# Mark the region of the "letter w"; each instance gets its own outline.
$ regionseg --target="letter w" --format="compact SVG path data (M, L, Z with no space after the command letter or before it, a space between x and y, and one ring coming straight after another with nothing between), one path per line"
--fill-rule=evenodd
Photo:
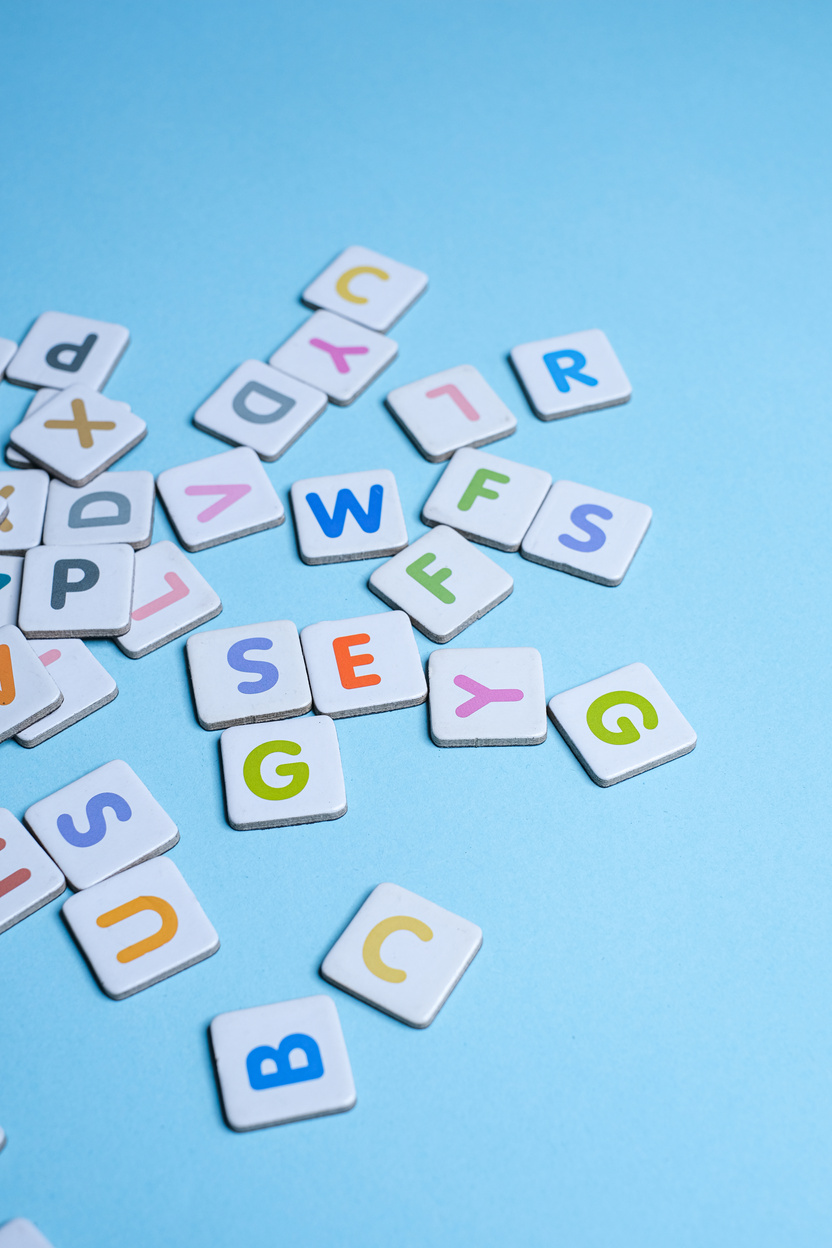
M370 487L368 507L365 512L350 489L339 489L332 516L327 511L319 495L315 493L306 494L306 500L325 535L330 538L336 538L342 535L347 513L351 512L363 532L374 533L380 528L383 498L383 486L377 484Z

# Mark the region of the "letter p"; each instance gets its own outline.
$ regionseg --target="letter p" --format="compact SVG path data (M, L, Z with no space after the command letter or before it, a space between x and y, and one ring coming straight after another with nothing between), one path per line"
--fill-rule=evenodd
M57 559L54 565L51 598L51 606L53 610L61 610L65 606L67 594L88 591L97 584L100 574L98 566L90 560L78 558L76 559ZM74 570L82 573L79 579L69 579L69 573Z

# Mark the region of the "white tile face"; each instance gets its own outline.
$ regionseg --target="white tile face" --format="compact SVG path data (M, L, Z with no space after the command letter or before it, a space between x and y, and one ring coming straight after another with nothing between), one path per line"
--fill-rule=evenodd
M61 894L66 886L63 874L21 823L6 808L0 808L0 934Z
M555 696L549 701L549 712L558 730L595 783L606 787L690 752L696 744L696 734L648 667L641 663L634 663Z
M8 515L0 524L0 554L12 554L23 555L29 549L38 545L41 541L49 480L48 474L39 468L24 473L16 471L0 471L0 496L8 505Z
M136 553L134 595L130 630L117 639L117 644L130 658L140 658L218 615L223 610L220 598L188 559L171 541L160 541Z
M52 1248L51 1244L32 1222L24 1218L15 1218L0 1227L0 1248Z
M111 702L119 694L116 682L83 642L78 639L32 641L32 648L55 681L63 695L63 702L59 708L15 736L19 744L28 748L38 745Z
M78 316L54 312L47 312L39 316L25 337L6 373L9 380L25 386L61 389L78 384L98 390L105 385L130 341L129 330L119 325Z
M396 357L399 348L393 340L330 312L322 311L313 314L270 358L269 364L326 393L334 404L343 405L351 404Z
M114 759L29 807L24 816L27 825L61 869L73 889L86 889L113 875L170 849L180 839L177 826L126 762Z
M0 742L4 741L42 718L59 707L64 699L62 693L18 627L10 624L0 627Z
M41 546L28 551L25 557L18 618L20 629L30 638L115 637L129 630L132 606L135 553L131 546L114 544L80 548L72 546Z
M621 583L650 525L653 513L647 505L569 481L557 481L552 488L523 540L521 552L526 559L608 586L615 586Z
M303 291L303 301L310 306L326 309L378 332L386 333L427 288L428 279L426 274L361 246L349 246Z
M432 739L437 746L483 746L536 745L545 741L547 734L546 700L541 656L536 649L523 647L452 649L432 652L428 662L430 729Z
M9 363L10 363L18 349L18 345L15 341L0 337L0 380L2 378Z
M23 566L23 556L0 555L0 626L7 624L16 624L17 620L19 600Z
M417 705L427 700L427 687L421 660L408 616L403 611L391 611L338 621L324 621L307 626L301 633L301 641L309 675L316 712L334 718L391 710Z
M424 1028L432 1022L483 943L480 927L397 885L386 883L377 886L324 959L320 972L325 979L388 1014L413 1027Z
M599 330L590 330L525 344L511 349L510 358L535 414L541 419L549 420L623 403L630 399L632 391L627 377L605 334Z
M388 408L425 458L432 462L444 461L460 448L482 446L515 433L517 419L476 369L469 365L460 365L398 388L389 393L386 400Z
M239 448L166 470L157 476L157 487L169 517L183 546L189 551L194 552L279 525L285 520L284 508L256 453L248 447Z
M10 442L38 465L72 486L84 486L118 460L144 438L148 426L124 403L109 399L86 386L72 385L45 404L32 416L27 415L10 433Z
M58 395L60 391L47 387L43 387L35 392L22 418L26 420L36 413L38 409ZM8 443L4 452L6 461L11 466L17 468L34 468L35 466L28 457Z
M236 725L253 724L307 714L312 704L310 688L296 625L292 621L282 620L198 633L187 639L186 652L198 721L205 730L218 730Z
M238 830L296 825L340 818L347 810L343 775L336 731L333 721L324 715L282 721L278 723L233 727L225 730L220 740L227 815L230 826Z
M517 551L553 480L548 472L500 458L483 451L465 448L456 452L423 507L422 519L428 525L447 524L472 540L505 551Z
M225 1013L214 1018L209 1029L227 1125L238 1132L347 1111L357 1103L354 1082L335 1003L324 994Z
M251 447L265 461L276 461L323 412L328 404L325 393L258 360L250 359L241 364L199 408L193 418L195 426L233 444Z
M305 563L313 565L393 555L407 545L408 537L394 474L388 470L373 470L306 479L294 483L291 490L292 507L300 556Z
M154 857L74 895L62 905L62 913L103 991L115 1000L125 998L207 958L219 950L219 937L175 864L167 857Z
M439 526L373 572L368 582L370 589L388 605L406 612L416 627L433 641L444 644L507 597L513 590L513 577L454 530L444 526Z
M110 543L128 544L137 550L149 545L152 536L155 487L152 472L143 471L116 471L103 473L87 486L74 488L54 478L50 483L42 541L47 545L100 545Z

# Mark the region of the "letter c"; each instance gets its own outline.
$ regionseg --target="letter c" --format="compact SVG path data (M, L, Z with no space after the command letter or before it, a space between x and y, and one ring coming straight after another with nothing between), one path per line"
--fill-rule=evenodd
M162 946L172 940L178 929L178 917L173 907L166 900L150 895L138 897L99 916L96 921L98 926L105 928L113 925L143 911L152 911L159 915L162 921L160 928L152 935L122 949L116 956L119 963L128 963L149 952Z
M304 762L278 765L275 769L276 775L292 777L289 783L281 787L277 787L266 784L261 775L261 765L266 758L275 753L300 754L302 749L296 742L282 740L264 742L251 751L246 758L243 765L243 778L249 790L257 796L266 800L284 800L295 796L305 788L309 778L309 766Z
M619 731L614 733L604 726L603 715L611 707L622 704L634 706L642 713L644 729L652 730L658 726L658 715L653 705L644 697L631 691L611 691L597 698L589 707L586 714L586 720L591 732L600 740L613 745L631 744L639 740L641 734L629 718L622 716L617 721Z
M398 931L410 931L425 943L433 938L433 932L428 926L419 920L408 916L394 916L377 923L366 937L363 948L363 959L368 969L379 978L392 983L402 983L406 978L406 972L389 966L381 959L381 946L388 936Z
M384 281L389 280L389 274L381 269L370 266L357 266L346 271L339 277L336 283L336 292L347 301L357 304L365 304L369 300L365 297L353 294L350 289L350 284L353 279L362 274L370 274Z

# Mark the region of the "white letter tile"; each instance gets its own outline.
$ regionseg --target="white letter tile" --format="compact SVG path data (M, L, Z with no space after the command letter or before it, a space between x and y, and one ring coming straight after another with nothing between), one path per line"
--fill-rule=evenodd
M465 448L456 452L423 507L422 518L427 525L447 524L469 539L508 552L517 551L551 484L552 478L548 472L504 459L479 450Z
M309 306L326 309L378 332L386 333L423 293L428 285L428 275L364 247L352 245L346 248L303 292L303 301Z
M214 730L305 715L312 707L311 693L297 628L292 621L282 620L196 633L187 640L186 652L198 721L205 730Z
M432 640L441 643L447 642L506 598L513 590L513 578L498 565L453 529L440 525L375 570L369 580L369 586L387 605L406 611L415 626Z
M536 649L524 647L456 648L431 652L428 665L430 725L431 738L437 746L500 746L541 744L547 737L546 701L541 656Z
M221 739L221 755L228 821L231 827L240 830L289 826L341 818L347 809L343 774L335 723L325 715L284 720L278 723L234 727L224 730Z
M326 956L321 967L321 977L380 1010L415 1028L425 1028L432 1022L482 945L482 932L478 926L395 884L378 884Z
M8 514L0 524L0 554L24 555L27 550L40 544L42 535L49 482L48 474L39 468L28 472L0 471L0 497L8 506Z
M183 546L190 552L195 552L282 524L285 519L284 508L256 453L248 447L240 447L204 459L165 470L157 478L157 487L164 506Z
M64 876L54 862L18 820L6 808L0 808L0 933L27 917L62 893L66 886Z
M348 1111L357 1103L352 1073L335 1003L327 995L318 995L219 1014L211 1023L210 1034L226 1121L233 1130L244 1131Z
M391 710L418 705L426 700L427 688L422 664L409 618L404 611L391 611L344 620L319 622L303 628L301 638L316 712L334 718Z
M99 390L105 385L130 341L129 331L121 325L63 313L45 312L39 316L25 337L6 372L8 380L24 386L61 389L78 384Z
M135 554L135 581L131 625L128 631L117 639L117 644L130 658L140 658L215 617L223 610L220 598L184 554L171 541L159 541Z
M62 914L106 995L121 1000L209 957L217 951L220 943L216 932L176 866L168 857L156 857L115 875L70 897L62 906Z
M513 434L517 424L516 418L476 369L470 365L460 365L395 389L388 394L385 404L424 457L432 462L443 462L462 446L479 447Z
M300 558L311 565L390 556L407 547L408 537L394 474L387 469L340 474L297 481L292 485L291 498Z
M30 638L74 637L87 638L120 636L129 630L133 590L135 551L128 545L112 544L86 547L68 546L40 546L29 550L25 557L18 617L19 627Z
M199 408L193 418L195 426L233 444L250 447L265 461L276 461L323 412L328 404L325 393L258 360L249 359L239 366Z
M270 356L269 364L326 393L334 404L345 406L353 402L397 356L398 346L393 340L330 312L322 311L315 313L283 344Z
M63 700L63 694L19 628L10 624L0 627L0 742L5 741L58 708Z
M155 490L153 475L148 470L104 472L89 485L76 488L54 478L50 483L43 534L44 545L86 546L112 543L127 544L138 550L149 545L152 537Z
M621 583L651 523L652 513L650 506L563 479L555 483L523 540L521 551L524 558L607 586L616 586Z
M31 415L27 415L11 432L10 439L13 445L37 464L70 485L78 487L87 484L124 455L146 436L147 424L131 410L128 404L107 398L89 387L76 384L61 392Z
M510 358L535 414L542 420L550 420L627 402L633 392L627 377L605 334L595 329L520 345L511 350Z
M59 708L15 736L20 745L30 748L40 744L111 702L119 694L116 682L84 643L80 639L39 640L30 644L63 694L63 702Z
M559 732L595 783L607 787L690 752L696 746L696 734L649 668L641 663L634 663L555 696L549 701L549 712Z

